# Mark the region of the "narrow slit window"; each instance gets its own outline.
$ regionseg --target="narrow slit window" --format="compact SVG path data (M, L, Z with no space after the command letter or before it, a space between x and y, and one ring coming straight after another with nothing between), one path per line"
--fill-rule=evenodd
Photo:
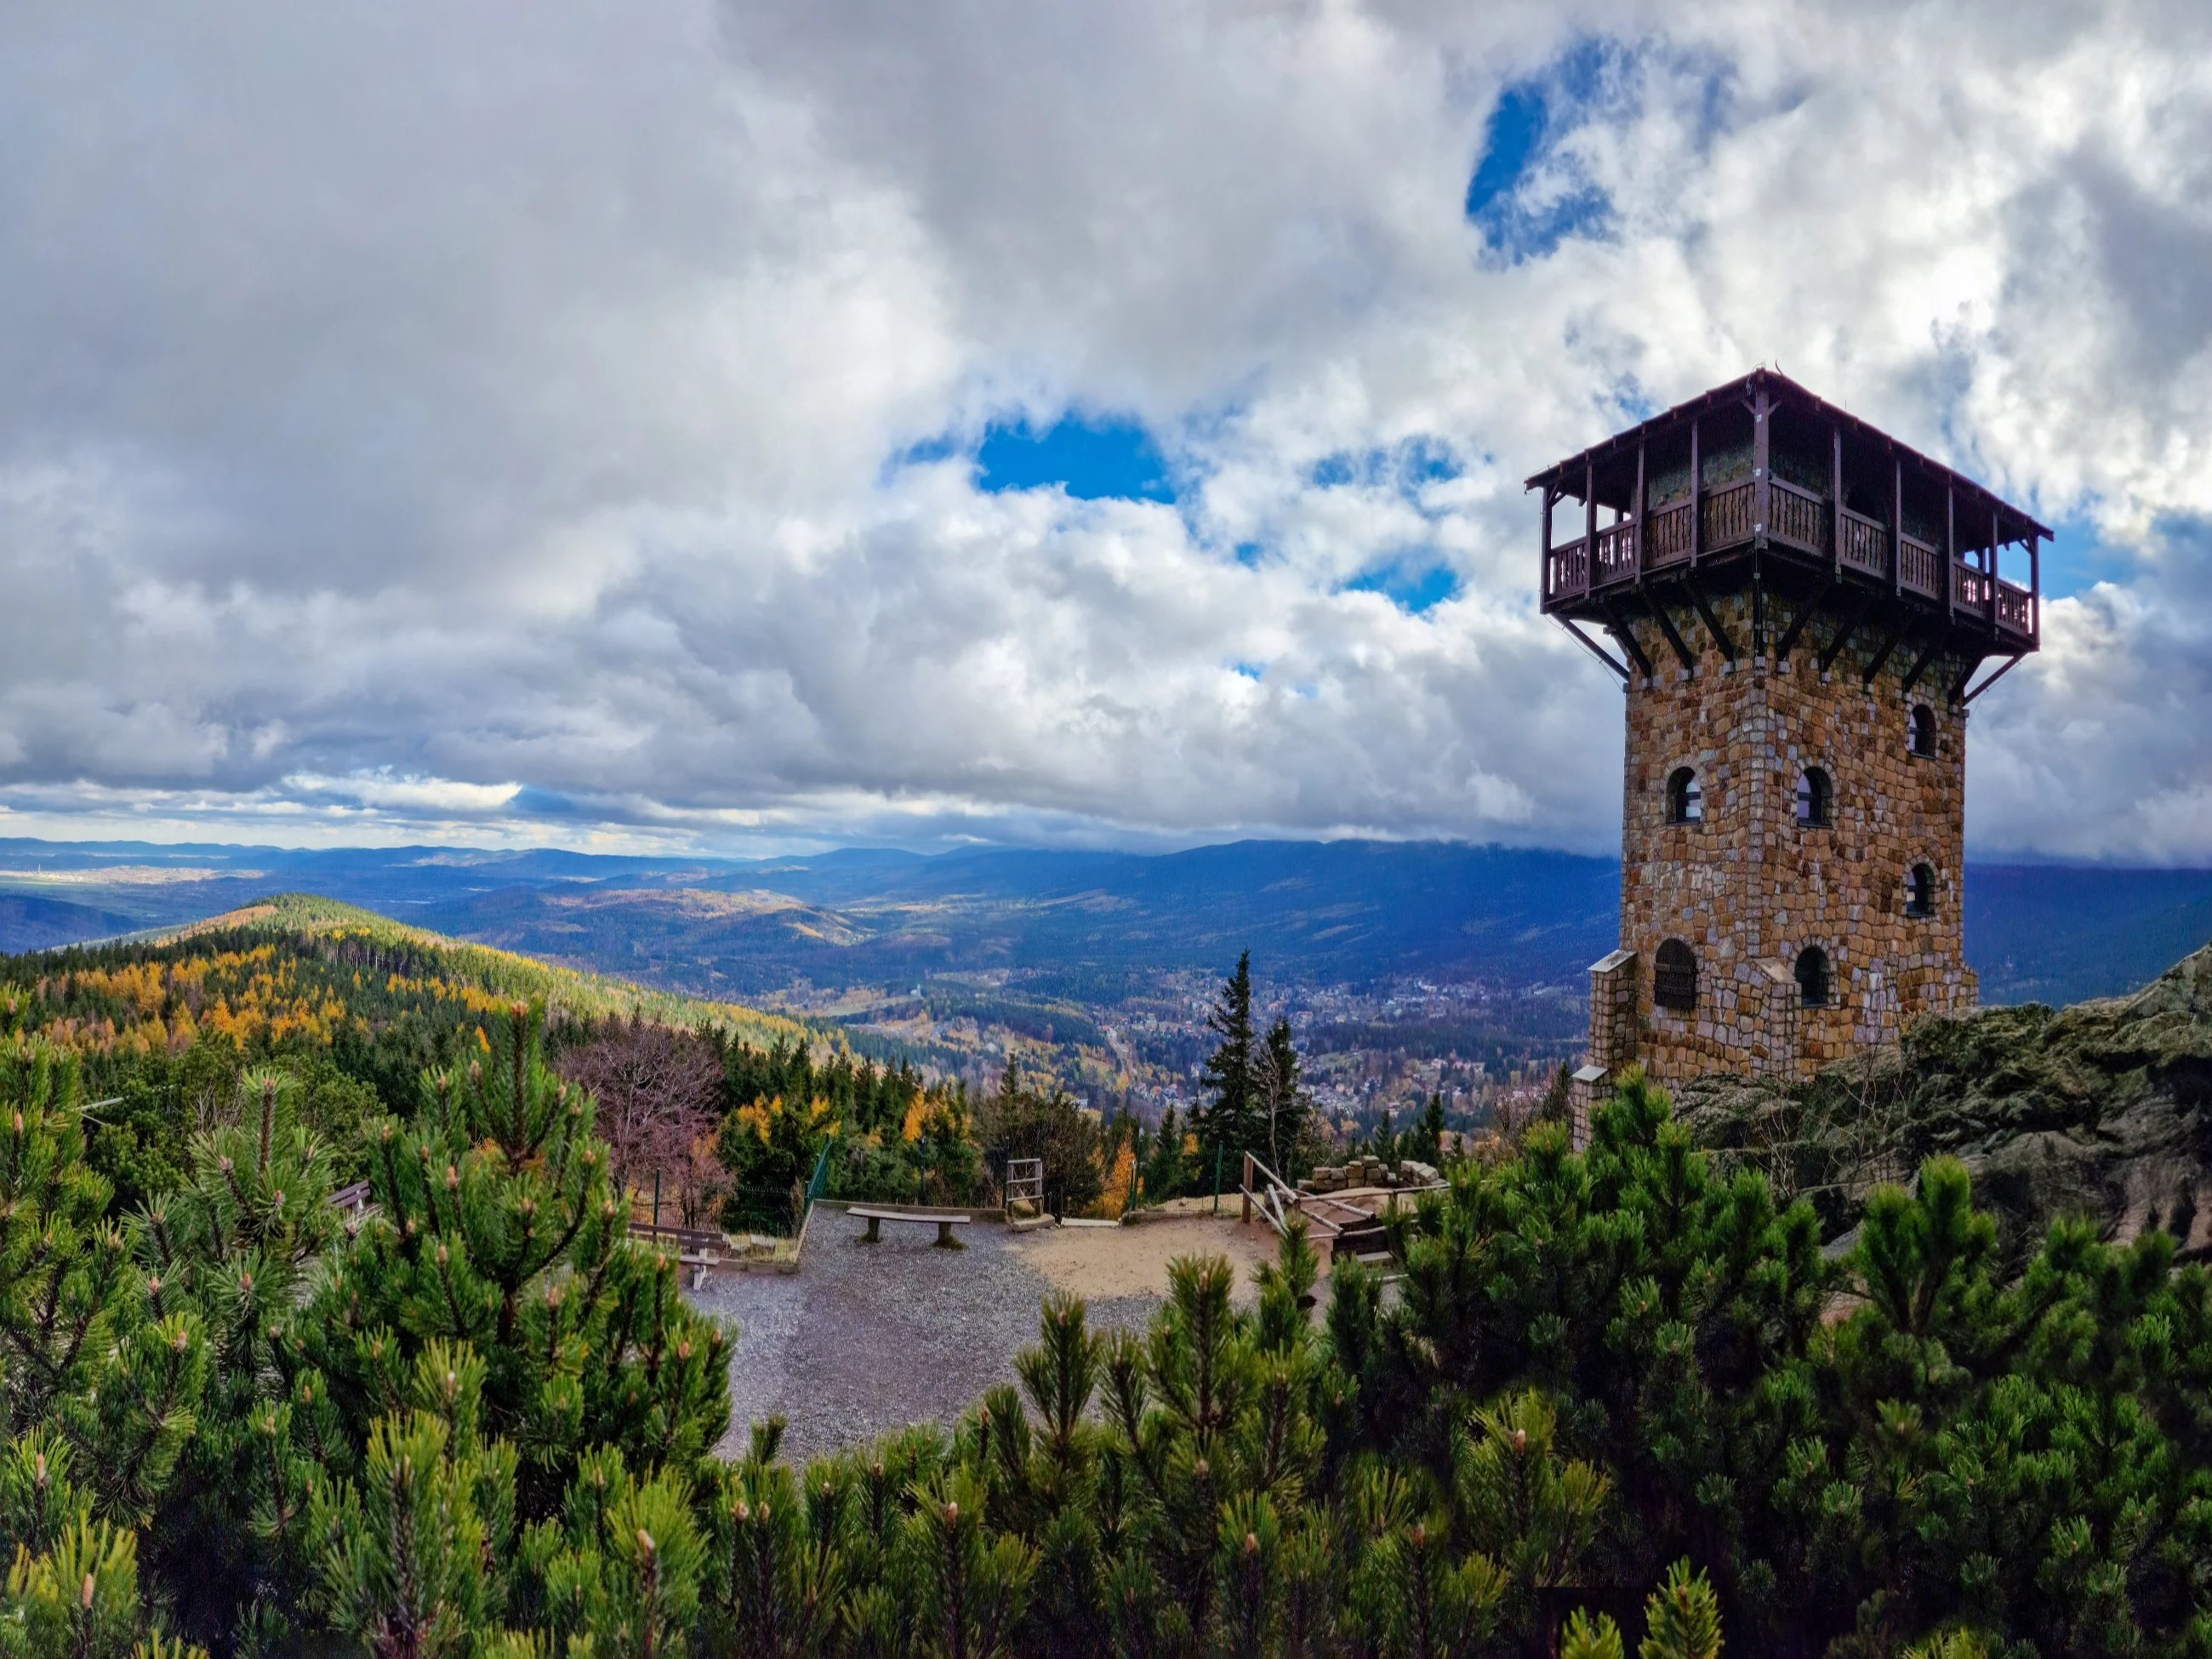
M1910 719L1910 749L1914 757L1934 757L1937 753L1936 722L1932 708L1922 703L1912 708Z
M1670 776L1668 786L1668 817L1670 823L1690 823L1701 822L1703 814L1702 797L1697 775L1692 768L1684 767L1676 769Z
M1936 908L1936 876L1932 866L1921 862L1912 867L1907 882L1905 913L1909 917L1926 918L1934 915Z
M1817 946L1809 946L1801 951L1796 960L1795 975L1800 989L1802 1006L1808 1008L1826 1008L1830 1002L1830 975L1828 960L1824 951Z
M1809 768L1799 777L1796 799L1796 819L1802 828L1827 828L1832 821L1833 790L1828 775L1821 768Z
M1668 939L1659 946L1656 955L1654 981L1654 1002L1660 1007L1685 1013L1694 1011L1697 1004L1697 961L1692 950L1680 939Z

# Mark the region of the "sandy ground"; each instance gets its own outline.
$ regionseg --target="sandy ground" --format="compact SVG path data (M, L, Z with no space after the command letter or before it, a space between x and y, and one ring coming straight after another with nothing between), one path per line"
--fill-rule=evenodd
M1195 1217L1112 1228L1061 1227L1012 1237L1008 1247L1056 1290L1092 1301L1133 1297L1164 1298L1168 1292L1168 1263L1180 1256L1224 1255L1237 1271L1238 1304L1248 1305L1255 1295L1250 1272L1256 1264L1274 1259L1277 1240L1270 1227L1256 1223L1246 1226L1226 1216L1218 1219Z
M1040 1303L1054 1290L1083 1297L1093 1328L1142 1328L1167 1293L1167 1262L1179 1255L1226 1255L1237 1269L1239 1302L1251 1300L1250 1266L1272 1255L1275 1238L1265 1225L1200 1217L1121 1227L1044 1229L1019 1234L981 1223L961 1230L970 1248L952 1253L933 1248L934 1229L887 1225L878 1245L858 1243L860 1224L827 1209L816 1212L797 1275L721 1275L690 1297L701 1310L737 1325L730 1374L732 1425L720 1447L726 1455L740 1450L754 1420L778 1413L787 1419L786 1452L795 1462L836 1450L915 1421L951 1422L988 1386L1013 1380L1012 1357L1036 1340Z

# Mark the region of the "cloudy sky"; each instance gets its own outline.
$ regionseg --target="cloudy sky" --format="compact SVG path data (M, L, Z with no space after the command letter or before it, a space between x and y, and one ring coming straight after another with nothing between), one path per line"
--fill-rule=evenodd
M1597 849L1618 847L1620 693L1534 606L1535 512L1520 479L1619 425L1765 362L1978 477L2055 524L2045 650L1975 709L1969 837L1979 853L2212 862L2212 7L2172 4L1545 3L1234 0L325 0L311 6L24 0L0 9L0 834L321 843L418 840L757 852L836 841L1178 845L1246 834L1440 836Z

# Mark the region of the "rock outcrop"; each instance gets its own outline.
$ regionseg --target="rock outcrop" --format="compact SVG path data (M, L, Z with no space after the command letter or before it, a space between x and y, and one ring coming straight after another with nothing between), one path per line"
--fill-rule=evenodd
M2059 1214L2087 1214L2108 1238L2124 1242L2152 1227L2168 1231L2189 1258L2212 1259L2212 947L2208 945L2133 994L2056 1010L2033 1004L1917 1021L1893 1051L1826 1069L1811 1082L1792 1085L1710 1077L1681 1086L1677 1106L1703 1142L1768 1172L1780 1188L1812 1197L1832 1234L1854 1225L1863 1194L1880 1180L1908 1179L1928 1155L1956 1155L1974 1175L1978 1200L1998 1211L2014 1246L2039 1237Z

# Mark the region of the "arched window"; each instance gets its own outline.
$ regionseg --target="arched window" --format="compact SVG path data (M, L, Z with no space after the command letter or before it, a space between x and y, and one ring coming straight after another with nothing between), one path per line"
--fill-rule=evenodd
M1830 979L1828 961L1824 951L1817 946L1808 946L1796 957L1795 975L1800 988L1802 1006L1808 1008L1827 1007L1830 999Z
M1936 716L1929 706L1923 704L1912 707L1910 720L1910 749L1913 755L1924 757L1934 757L1937 750Z
M1832 823L1832 788L1828 775L1821 769L1815 767L1803 771L1798 781L1796 800L1796 817L1800 826L1809 828L1826 827Z
M1702 798L1696 773L1692 768L1683 767L1674 770L1668 781L1668 818L1670 823L1686 823L1702 822Z
M1907 881L1905 913L1908 916L1926 918L1934 915L1936 905L1936 876L1933 867L1925 862L1913 866Z
M1680 939L1669 939L1662 943L1656 951L1654 980L1654 1000L1657 1006L1683 1012L1694 1011L1697 1000L1697 961L1690 947Z

